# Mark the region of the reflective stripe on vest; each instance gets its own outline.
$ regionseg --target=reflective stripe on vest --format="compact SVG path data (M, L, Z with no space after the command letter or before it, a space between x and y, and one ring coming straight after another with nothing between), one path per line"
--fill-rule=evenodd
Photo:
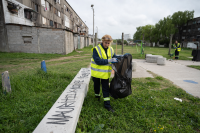
M109 63L105 65L97 65L94 60L95 59L92 59L91 64L91 76L98 78L105 79L111 78L110 77L112 69L111 64L112 63ZM114 54L114 51L112 47L109 47L107 50L107 56L105 52L105 51L101 45L100 43L99 45L95 47L98 54L101 59L111 59ZM93 52L93 49L92 50Z
M101 60L102 59L103 59L101 51L101 49L97 44L97 48L99 52Z
M91 67L92 70L100 72L111 72L113 70L106 70L93 68Z
M104 97L104 101L110 101L110 97L106 97L105 99Z

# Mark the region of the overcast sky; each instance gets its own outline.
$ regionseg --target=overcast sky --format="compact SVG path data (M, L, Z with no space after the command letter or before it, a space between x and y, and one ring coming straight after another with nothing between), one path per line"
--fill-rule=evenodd
M93 12L91 8L91 4L94 4L95 22L95 32L97 32L97 26L98 28L98 33L99 38L106 34L111 35L113 39L117 39L121 38L122 31L125 34L130 34L132 39L134 34L136 31L136 27L141 26L149 24L155 25L159 20L163 18L173 14L174 12L181 11L189 10L190 11L194 10L194 17L200 17L200 0L67 0L67 1L79 16L85 22L89 29L89 34L93 34Z

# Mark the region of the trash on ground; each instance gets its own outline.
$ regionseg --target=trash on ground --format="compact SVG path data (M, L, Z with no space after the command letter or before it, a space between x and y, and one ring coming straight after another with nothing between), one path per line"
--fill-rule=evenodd
M112 67L115 72L115 75L111 82L110 87L110 93L112 97L116 99L119 98L124 98L131 94L132 94L131 86L132 78L132 55L130 54L126 54L122 57L119 57L118 59L118 63L114 63L113 62Z
M182 102L182 99L176 98L177 97L173 98L178 101Z

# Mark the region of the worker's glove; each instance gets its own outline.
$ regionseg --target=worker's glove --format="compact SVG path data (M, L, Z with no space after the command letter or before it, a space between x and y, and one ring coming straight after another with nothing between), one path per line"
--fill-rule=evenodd
M112 59L108 59L109 64L110 62L113 63L117 63L118 61L118 59L116 58L110 58Z

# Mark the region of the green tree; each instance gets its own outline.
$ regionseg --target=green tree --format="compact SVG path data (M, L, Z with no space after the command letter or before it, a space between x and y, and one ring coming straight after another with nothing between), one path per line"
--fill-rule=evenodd
M134 35L133 36L133 40L135 41L136 40L140 40L140 38L142 34L142 26L138 27L136 27L136 31Z
M153 28L152 33L152 41L156 43L157 44L162 38L162 32L163 20L160 20L159 22L155 24L155 28Z
M177 11L179 12L176 12L171 16L166 17L168 18L164 18L166 22L166 24L165 28L166 34L169 38L170 39L169 50L168 54L172 53L171 52L171 47L173 35L178 32L179 32L181 26L185 24L185 22L186 24L188 20L193 19L194 15L194 11L187 11L181 12L183 11Z
M125 39L124 42L124 44L128 45L128 43Z
M117 44L122 45L122 40L121 39L117 39Z
M113 42L114 43L118 42L114 39Z
M150 45L153 46L153 32L152 32L155 27L154 25L145 25L147 26L143 26L142 29L142 36L139 38L143 39L143 41L144 43L144 39L146 41L148 41L152 44Z

